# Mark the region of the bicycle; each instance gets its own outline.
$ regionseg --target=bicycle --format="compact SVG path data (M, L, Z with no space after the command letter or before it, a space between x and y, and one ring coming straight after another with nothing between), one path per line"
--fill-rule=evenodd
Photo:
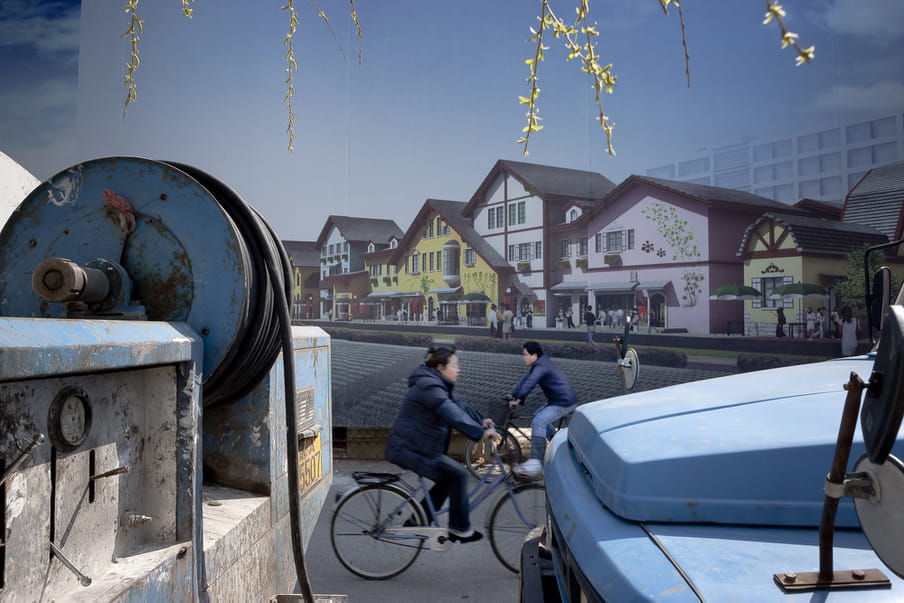
M639 376L640 368L639 358L635 349L627 347L628 337L631 327L631 321L630 317L626 317L624 332L623 336L616 335L613 339L617 357L617 364L623 387L623 391L625 394L635 386Z
M396 473L355 472L352 476L357 486L341 496L336 505L331 522L331 542L335 553L341 564L352 573L366 579L378 580L392 578L410 567L422 550L447 551L452 545L447 528L439 527L438 516L448 512L448 504L437 511L430 499L426 479L418 475L419 485L413 488ZM488 516L486 526L493 551L503 566L517 574L520 570L521 545L528 532L545 521L545 487L536 483L513 483L500 472L494 480L479 482L469 494L469 509L473 510L495 492L499 493ZM431 520L428 524L425 511L419 499L424 499Z
M531 419L530 415L517 415L509 404L511 397L507 395L502 398L504 406L503 414L500 421L501 429L497 426L497 437L489 440L468 441L464 448L464 458L467 469L476 479L485 481L493 479L499 475L511 477L513 467L524 460L524 442L530 447L530 427L519 426L515 421L526 418ZM553 434L566 425L570 414L558 420L555 426L547 436L550 440Z

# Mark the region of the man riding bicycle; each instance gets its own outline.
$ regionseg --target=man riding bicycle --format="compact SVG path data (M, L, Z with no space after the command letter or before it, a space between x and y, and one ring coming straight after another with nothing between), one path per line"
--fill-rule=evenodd
M545 453L547 441L555 432L554 423L574 411L577 404L577 397L574 388L562 371L555 366L549 357L545 355L539 343L529 340L522 347L522 359L529 370L511 392L509 404L512 408L521 403L538 384L547 397L547 404L541 407L533 416L531 426L531 458L524 463L512 468L517 477L528 479L539 477L542 472L542 463Z

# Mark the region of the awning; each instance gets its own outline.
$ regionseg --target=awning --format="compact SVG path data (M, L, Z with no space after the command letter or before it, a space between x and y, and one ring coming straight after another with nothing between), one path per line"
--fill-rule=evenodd
M339 301L349 301L351 300L351 296L352 295L343 293L344 294L337 294L334 298L334 300Z
M608 295L629 294L633 293L638 283L634 282L608 282L606 283L591 283L589 286L589 290L595 293L608 294Z
M394 292L389 291L385 292L372 292L364 299L376 300L381 299L385 299L390 298L395 296L397 294Z
M664 281L653 281L641 282L637 284L636 291L641 292L639 291L645 290L649 293L661 292L671 285L671 281L666 280Z
M420 292L398 292L393 295L393 297L403 298L416 297L423 297L423 294Z
M562 282L552 286L550 289L554 294L581 293L586 293L589 284L585 281L579 281L577 282Z
M537 299L536 292L528 286L519 280L512 282L512 289L520 295L534 299Z
M458 293L462 290L460 286L458 287L450 287L442 288L440 287L431 289L429 292L435 294L443 295L446 294L453 294Z

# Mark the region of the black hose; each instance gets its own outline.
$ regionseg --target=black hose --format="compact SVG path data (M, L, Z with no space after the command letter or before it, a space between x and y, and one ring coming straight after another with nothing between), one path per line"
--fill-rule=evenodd
M245 247L241 250L242 260L252 267L249 273L250 301L247 314L241 318L240 329L224 359L211 377L205 379L203 388L204 406L237 400L249 394L268 374L281 350L283 358L284 390L288 462L287 476L291 537L296 573L302 596L310 603L315 603L305 563L301 534L300 492L298 486L298 438L296 425L294 348L289 305L292 294L291 266L285 248L268 223L233 191L215 178L194 167L172 162L167 162L196 180L211 192L235 224Z

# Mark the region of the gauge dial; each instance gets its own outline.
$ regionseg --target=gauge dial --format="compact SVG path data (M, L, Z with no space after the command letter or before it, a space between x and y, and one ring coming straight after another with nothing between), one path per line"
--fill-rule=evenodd
M91 424L91 407L87 394L78 387L70 386L60 390L50 405L49 422L49 429L54 445L63 450L73 450L84 442L90 430Z

